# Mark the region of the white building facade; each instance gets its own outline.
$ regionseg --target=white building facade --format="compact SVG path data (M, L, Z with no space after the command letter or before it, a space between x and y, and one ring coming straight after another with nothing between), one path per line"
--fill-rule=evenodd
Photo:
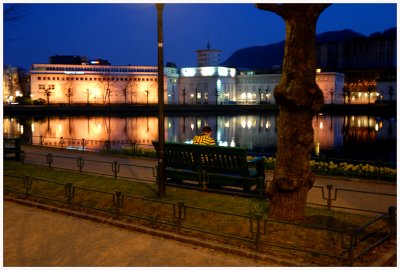
M179 83L179 88L180 96L179 103L184 104L225 104L231 101L236 101L236 70L237 69L217 66L205 66L201 67L195 67L181 68Z

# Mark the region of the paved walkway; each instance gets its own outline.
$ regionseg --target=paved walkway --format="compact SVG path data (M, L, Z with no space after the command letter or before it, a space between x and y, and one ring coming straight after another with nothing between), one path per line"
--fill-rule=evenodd
M332 206L359 209L374 211L386 212L389 206L397 206L397 185L392 183L354 179L348 179L337 177L331 177L317 176L314 186L309 192L307 202L317 204L327 205L328 190L326 185L332 185L333 187L331 194L332 198ZM80 156L84 161L83 171L85 172L106 174L111 176L114 174L113 170L114 162L118 162L119 166L118 177L122 177L133 178L151 182L155 182L155 168L158 162L154 159L133 158L120 156L99 155L93 153L74 151L68 151L60 149L52 148L33 147L24 145L22 149L26 151L26 162L28 163L45 165L47 161L47 156L50 152L53 157L53 161L52 166L59 168L71 169L78 170L77 164L77 160ZM267 180L272 180L272 172L267 172L266 176ZM368 192L377 193L381 194L372 194ZM393 194L389 197L387 194Z
M149 266L190 267L200 266L205 267L218 266L222 267L261 266L291 266L286 262L278 261L271 259L256 260L177 241L121 228L72 216L44 210L8 201L5 200L3 210L3 261L4 266L35 266L39 267L52 266L66 267L77 266L88 266L145 267ZM150 181L154 181L150 167L155 166L156 161L147 159L137 159L96 155L79 152L72 152L24 146L24 150L29 153L26 162L45 165L46 159L44 155L51 153L55 156L70 156L69 166L76 166L76 158L80 156L85 159L105 162L91 164L97 173L110 169L103 165L118 159L119 163L141 166L131 170L140 178L147 177ZM326 177L319 177L316 183L317 187L330 184L344 188L355 188L363 190L396 193L396 185L371 183L363 181L352 181ZM383 208L397 203L394 197L393 201L382 203L376 200L369 202L373 205L379 204ZM317 188L314 195L314 191L310 191L310 200L316 200L321 190ZM57 162L61 166L66 166L66 158L55 158L53 166ZM350 200L353 195L344 197L348 204L355 204ZM267 178L272 177L268 173ZM364 200L361 204L367 204Z
M4 201L3 244L3 254L4 258L3 265L7 267L66 267L84 266L123 267L188 267L205 266L222 267L238 267L283 266L273 262L256 260L206 248L121 228L88 220L23 205L14 202Z

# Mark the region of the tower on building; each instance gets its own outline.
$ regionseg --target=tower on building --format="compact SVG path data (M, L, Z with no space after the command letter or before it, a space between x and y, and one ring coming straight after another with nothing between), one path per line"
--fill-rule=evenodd
M208 41L207 45L207 49L203 50L197 50L197 65L198 67L211 66L219 66L220 62L220 55L221 51L216 49L211 49L210 42Z

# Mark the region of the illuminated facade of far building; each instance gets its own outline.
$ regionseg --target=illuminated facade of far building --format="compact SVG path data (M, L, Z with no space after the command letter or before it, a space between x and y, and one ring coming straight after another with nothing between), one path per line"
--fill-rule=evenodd
M23 96L23 92L20 88L18 74L18 68L10 66L4 66L3 69L3 103L13 103L17 97Z
M69 64L33 64L30 72L31 78L31 99L35 100L40 98L44 99L50 103L75 103L98 104L144 104L157 103L158 98L157 91L158 84L157 79L157 67L153 66L118 66L90 64L85 65ZM174 96L168 96L167 93L173 93L176 88L178 75L176 68L170 67L164 67L165 100L172 100Z
M31 79L31 100L43 99L45 103L116 104L156 104L158 100L157 66L115 66L104 64L104 60L69 64L62 63L42 64L33 64L30 71ZM243 105L250 104L275 103L273 91L280 80L282 74L260 74L253 71L238 71L234 68L219 66L220 50L210 49L209 43L206 50L197 50L197 67L190 67L176 68L174 64L168 64L164 67L165 103L170 104L239 104ZM332 72L317 72L316 81L324 94L325 103L343 103L344 74ZM370 98L372 103L375 99L371 94Z

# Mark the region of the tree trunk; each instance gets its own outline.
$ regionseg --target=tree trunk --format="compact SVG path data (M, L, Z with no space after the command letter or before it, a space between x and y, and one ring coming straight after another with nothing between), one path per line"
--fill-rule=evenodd
M319 15L328 5L320 4L284 4L280 5L270 4L258 4L258 8L275 12L285 20L286 28L285 53L281 80L274 92L275 99L279 107L278 126L277 160L273 180L268 189L270 200L268 215L270 219L293 220L304 218L308 190L313 186L314 178L309 162L313 145L314 132L312 126L312 119L315 113L320 110L324 102L322 93L315 81L316 73L315 42L316 23Z

